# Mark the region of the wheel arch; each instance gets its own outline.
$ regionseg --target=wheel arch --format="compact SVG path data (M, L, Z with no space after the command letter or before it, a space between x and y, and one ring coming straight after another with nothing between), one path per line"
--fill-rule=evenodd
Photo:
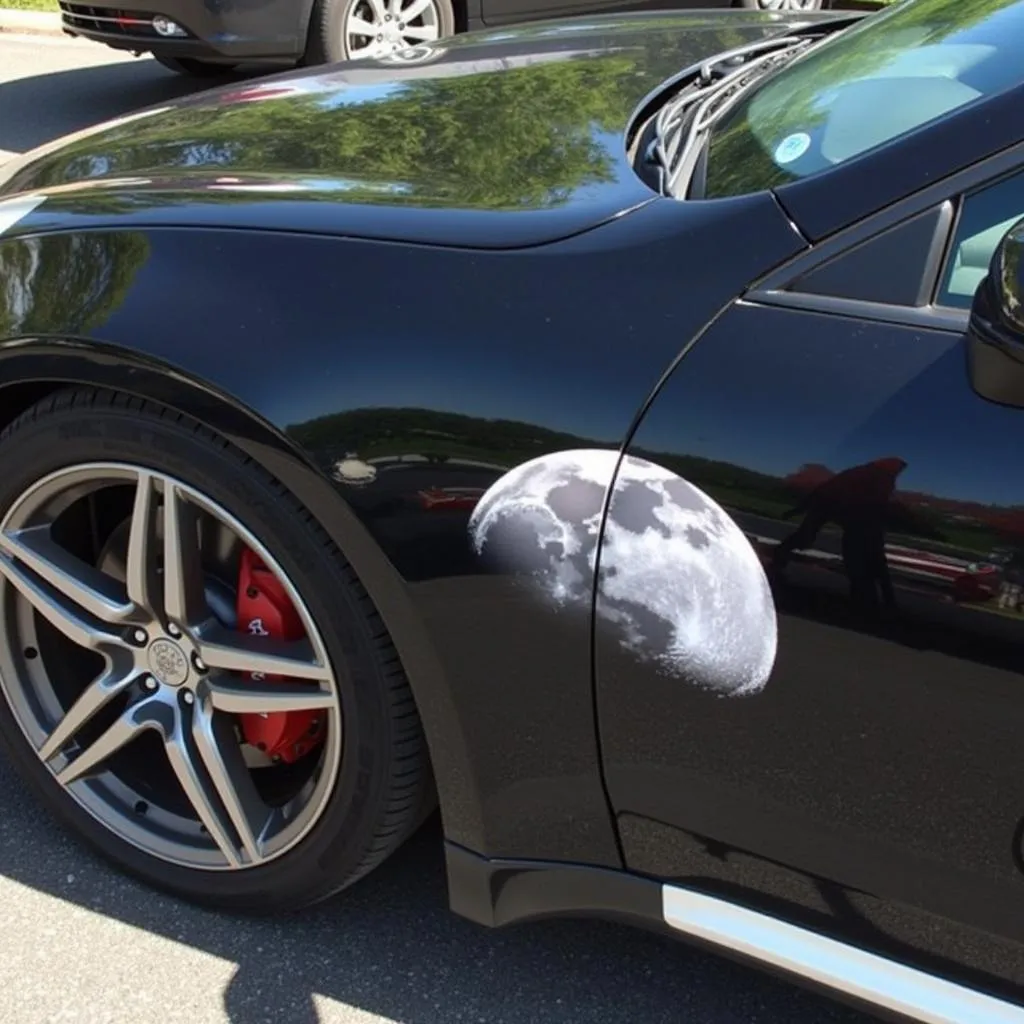
M136 351L79 340L47 338L10 339L0 346L0 432L32 406L57 391L77 387L99 387L155 402L191 417L232 443L274 475L309 511L354 568L386 626L410 684L423 727L446 835L469 845L483 834L480 798L459 715L431 637L409 596L402 578L328 478L295 443L269 421L222 389ZM452 828L451 811L457 808L458 826Z

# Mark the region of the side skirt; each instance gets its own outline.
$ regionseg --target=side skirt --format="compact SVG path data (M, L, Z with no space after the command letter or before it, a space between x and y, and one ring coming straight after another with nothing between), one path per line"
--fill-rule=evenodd
M450 903L453 912L488 927L563 917L600 917L682 936L718 951L784 974L796 981L895 1018L936 1024L1024 1024L1024 1007L1012 1004L717 897L614 870L540 861L489 860L451 843L445 843Z

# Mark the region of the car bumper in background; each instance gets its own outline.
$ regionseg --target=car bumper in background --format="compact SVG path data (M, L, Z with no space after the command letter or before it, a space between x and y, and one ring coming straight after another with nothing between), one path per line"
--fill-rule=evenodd
M275 0L257 3L234 3L230 0L185 0L134 0L131 9L118 8L81 3L76 0L60 0L62 22L65 33L104 43L119 49L155 53L167 57L221 60L297 58L304 49L310 4Z

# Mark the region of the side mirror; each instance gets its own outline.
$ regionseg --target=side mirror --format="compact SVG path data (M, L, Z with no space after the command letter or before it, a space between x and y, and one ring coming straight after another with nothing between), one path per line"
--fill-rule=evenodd
M1024 408L1024 220L1020 220L1006 233L995 250L988 273L979 285L972 304L967 335L967 351L968 369L972 386L979 395L996 403Z

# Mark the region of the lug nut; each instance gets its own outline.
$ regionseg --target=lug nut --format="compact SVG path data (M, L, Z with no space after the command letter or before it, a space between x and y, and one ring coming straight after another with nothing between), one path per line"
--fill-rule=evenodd
M190 691L185 691L182 696L184 703L190 705L194 703L194 694Z
M193 664L197 672L203 673L207 671L207 667L200 657L197 655L193 655Z
M173 623L169 623L167 627L167 633L172 637L177 638L181 636L181 630Z
M150 691L155 691L158 687L156 679L151 676L146 676L143 680L143 684L146 689Z
M145 630L141 629L136 629L133 633L133 638L136 643L143 646L148 640L148 636Z

